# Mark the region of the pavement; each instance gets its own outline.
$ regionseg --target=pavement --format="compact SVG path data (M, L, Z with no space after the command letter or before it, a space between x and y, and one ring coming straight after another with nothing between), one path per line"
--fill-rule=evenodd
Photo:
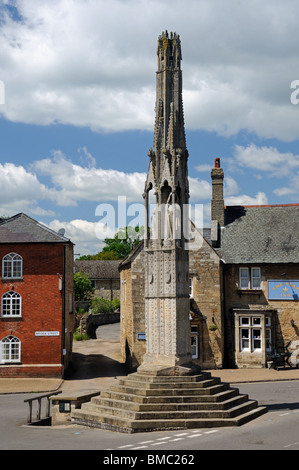
M125 365L121 362L119 332L119 323L100 326L97 331L97 338L85 341L75 341L73 347L73 371L70 378L65 379L45 378L0 378L0 394L29 393L39 393L57 391L61 391L68 394L74 393L100 391L108 388L116 381L118 377L126 376L128 372ZM219 377L221 381L233 384L244 383L295 380L299 380L299 368L287 368L277 370L264 368L216 369L207 371L214 377Z

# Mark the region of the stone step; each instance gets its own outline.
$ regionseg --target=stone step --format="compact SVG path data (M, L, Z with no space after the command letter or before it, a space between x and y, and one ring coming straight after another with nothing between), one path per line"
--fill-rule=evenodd
M101 428L119 432L130 433L155 431L164 430L181 430L199 428L205 428L231 426L238 426L257 418L266 412L266 407L257 407L237 416L229 418L211 418L207 417L199 419L193 419L143 420L134 420L118 416L99 414L93 411L75 410L72 413L72 422L75 424Z
M137 411L123 407L116 407L103 404L99 405L91 402L83 404L81 410L84 412L92 412L100 414L98 415L109 415L126 418L134 420L166 420L170 418L173 419L201 419L206 417L211 418L231 418L249 411L257 407L257 402L246 400L245 402L238 404L227 409L205 409L197 410L193 409L185 410L179 410L174 406L171 410Z
M139 412L156 411L187 411L192 410L196 411L201 410L224 410L243 403L248 400L248 395L236 395L220 402L200 402L190 401L189 403L173 402L169 403L165 402L145 403L138 403L131 401L105 397L95 397L91 399L91 404L96 405L117 408L124 408L128 410Z
M185 403L208 402L215 403L229 399L229 398L237 396L239 393L238 389L234 388L229 388L218 393L206 395L201 394L199 395L189 395L171 396L167 395L159 396L144 396L113 391L107 390L101 392L101 397L105 398L109 398L119 400L123 400L127 402L144 403L144 404L149 403L153 404L155 403L159 404L168 403Z
M226 383L221 383L220 379L211 377L209 373L190 377L165 377L147 376L136 373L124 378L119 379L119 383L110 387L109 391L102 391L100 397L93 397L91 401L83 404L81 409L73 410L71 417L73 423L113 430L121 432L142 432L171 429L185 429L199 427L232 426L242 424L266 412L266 407L258 407L256 400L249 400L247 395L241 395L238 389L232 388Z
M215 394L228 389L229 385L224 383L219 383L219 384L208 386L210 387L188 388L161 388L154 389L139 387L131 387L123 385L114 385L110 387L110 390L122 393L139 395L144 396L155 396L172 395L176 396L185 395L206 395Z
M138 380L135 380L131 378L127 379L128 378L123 378L118 381L119 385L122 385L126 387L133 387L138 389L142 388L143 389L173 389L174 385L176 389L181 389L181 388L185 389L192 388L204 388L213 386L220 383L220 378L212 378L207 380L195 381L183 381L182 379L173 383L169 383L169 381L149 382L142 382Z
M162 375L160 376L141 374L138 372L134 372L136 373L131 373L129 376L125 377L129 379L131 378L134 380L141 382L157 382L155 383L164 382L168 382L170 378ZM171 376L171 381L172 383L184 381L187 382L196 382L204 380L211 378L211 373L209 372L200 372L202 373L196 375L176 376ZM123 377L119 378L123 380Z

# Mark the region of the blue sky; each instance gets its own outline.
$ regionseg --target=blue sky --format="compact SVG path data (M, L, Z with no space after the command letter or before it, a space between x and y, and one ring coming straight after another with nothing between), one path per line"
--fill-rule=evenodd
M110 203L117 207L118 196L125 196L128 206L134 203L142 204L142 194L148 163L147 153L153 142L157 37L166 29L180 34L182 43L183 94L190 177L191 204L203 204L205 224L209 223L209 205L211 193L210 171L215 157L220 157L225 174L225 204L283 204L299 202L299 105L291 97L297 98L295 79L299 81L298 27L299 3L292 0L249 0L187 0L46 0L0 0L0 78L3 95L0 88L0 178L2 189L0 196L0 211L4 216L23 212L56 230L62 227L75 244L77 254L96 253L102 247L102 238L113 233L113 227L104 232L95 208Z

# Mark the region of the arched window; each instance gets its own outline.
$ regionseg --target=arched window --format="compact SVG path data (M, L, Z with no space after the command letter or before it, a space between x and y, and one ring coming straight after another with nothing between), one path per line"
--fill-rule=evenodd
M18 293L14 291L9 291L2 295L1 300L1 316L4 317L16 317L16 316L20 317L21 315L21 295Z
M21 344L20 340L16 337L12 336L8 336L4 338L3 338L1 342L1 362L20 362L21 354Z
M2 278L5 279L18 279L22 278L22 257L19 255L15 253L10 253L3 257L2 262Z

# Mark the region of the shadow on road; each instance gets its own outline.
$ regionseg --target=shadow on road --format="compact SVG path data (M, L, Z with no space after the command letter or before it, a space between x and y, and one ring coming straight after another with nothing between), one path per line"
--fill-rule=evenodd
M115 360L109 357L102 354L91 354L87 355L79 353L73 353L72 366L69 376L66 380L81 380L104 377L111 377L127 375L128 374L128 370L126 365Z
M267 406L268 411L288 410L298 410L299 408L299 402L293 402L291 403L281 403L269 404L265 404L265 406Z

